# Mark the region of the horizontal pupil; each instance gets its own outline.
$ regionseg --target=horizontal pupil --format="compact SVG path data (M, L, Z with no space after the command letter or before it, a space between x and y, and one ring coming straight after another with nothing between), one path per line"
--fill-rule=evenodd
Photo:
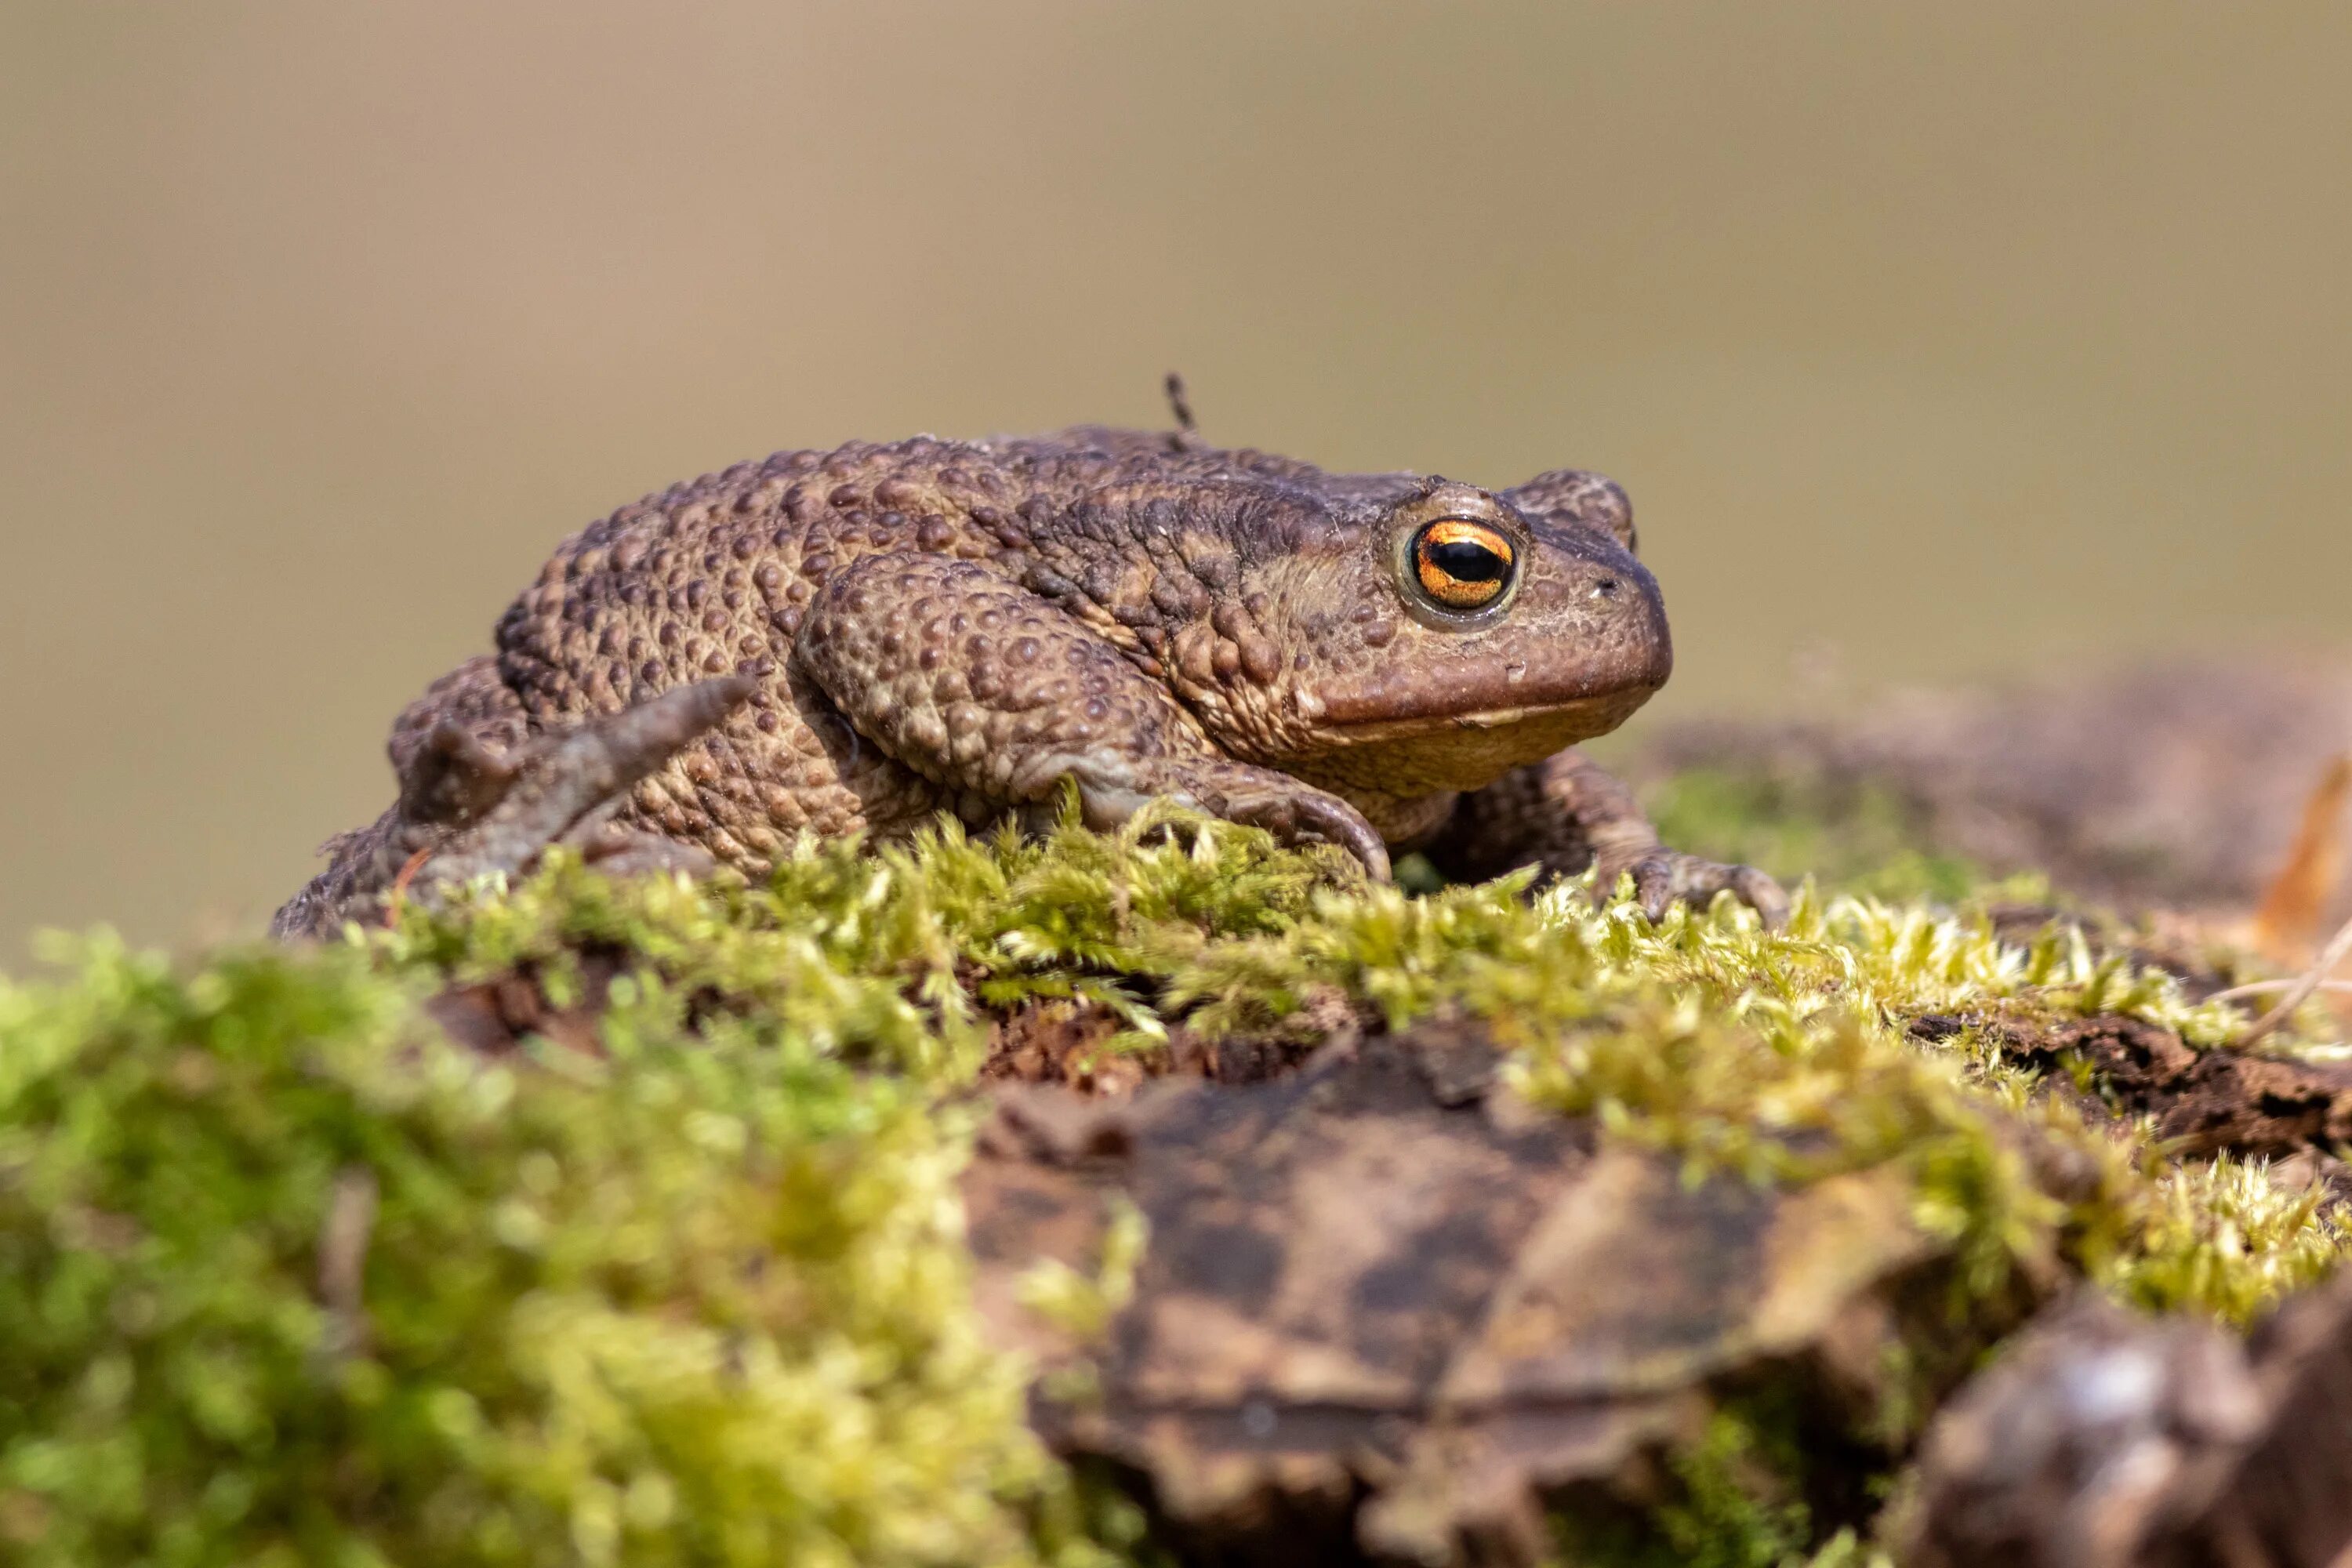
M1499 582L1507 571L1507 563L1494 551L1476 542L1431 542L1425 547L1427 559L1431 564L1456 580L1474 583Z

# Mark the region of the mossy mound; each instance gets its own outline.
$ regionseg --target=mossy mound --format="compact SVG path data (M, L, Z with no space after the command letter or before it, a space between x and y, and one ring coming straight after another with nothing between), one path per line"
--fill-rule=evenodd
M2171 1162L2084 1079L2054 1085L2004 1047L2022 1019L2134 1018L2198 1049L2221 1045L2242 1020L2062 926L2020 945L1979 913L1804 896L1788 931L1769 935L1728 903L1650 927L1631 909L1505 882L1416 898L1367 886L1337 855L1281 851L1253 831L1191 822L1105 838L1069 826L1040 843L940 837L910 851L808 850L759 887L606 882L572 866L321 950L234 949L181 966L94 938L60 955L62 973L0 990L0 1558L31 1563L1020 1563L1128 1555L1135 1520L1072 1482L1024 1424L1028 1364L984 1338L957 1201L993 1021L1041 999L1112 1018L1097 1049L1150 1051L1187 1037L1287 1037L1306 1047L1333 1005L1391 1032L1440 1015L1475 1020L1501 1044L1519 1094L1700 1174L1787 1189L1861 1170L1901 1172L1912 1223L1964 1258L1951 1311L2000 1298L2018 1273L2082 1272L2142 1304L2242 1318L2331 1268L2346 1242L2322 1185L2292 1190L2257 1163ZM1670 1538L1769 1517L1775 1553L1806 1541L1781 1507L1725 1502L1720 1429L1684 1468L1707 1482L1659 1512Z

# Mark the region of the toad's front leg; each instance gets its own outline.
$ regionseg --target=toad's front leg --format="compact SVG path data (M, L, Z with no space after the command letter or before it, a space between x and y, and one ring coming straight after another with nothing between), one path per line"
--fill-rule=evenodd
M1638 900L1654 920L1677 899L1700 907L1726 889L1758 910L1769 927L1777 927L1787 918L1789 897L1773 879L1754 868L1720 864L1666 847L1624 784L1571 749L1511 773L1486 789L1465 795L1425 851L1441 873L1456 879L1480 880L1532 864L1547 875L1574 875L1593 867L1596 894L1606 897L1622 874L1632 874Z
M861 558L826 582L795 637L794 658L862 736L903 765L936 784L1010 812L1047 800L1065 777L1075 782L1087 824L1102 829L1127 822L1147 801L1162 796L1228 820L1267 828L1286 842L1318 840L1343 846L1384 880L1390 865L1381 838L1349 803L1276 771L1236 762L1217 752L1182 705L1105 639L1060 607L971 563L936 555L892 553Z

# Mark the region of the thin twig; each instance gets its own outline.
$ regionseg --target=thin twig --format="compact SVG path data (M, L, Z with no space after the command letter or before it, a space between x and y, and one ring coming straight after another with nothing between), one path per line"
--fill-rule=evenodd
M2253 1023L2237 1043L2241 1049L2249 1047L2280 1026L2302 1004L2326 984L2335 968L2352 952L2352 921L2347 921L2330 940L2310 969L2297 980L2273 1009Z
M2302 984L2302 979L2298 977L2265 980L2243 984L2206 996L2203 1001L2212 1003L2228 1002L2282 992ZM2352 981L2329 980L2321 982L2315 989L2320 993L2352 994Z

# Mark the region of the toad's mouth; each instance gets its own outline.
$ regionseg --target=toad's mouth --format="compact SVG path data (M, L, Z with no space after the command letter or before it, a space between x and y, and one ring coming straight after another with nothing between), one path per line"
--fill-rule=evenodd
M1537 727L1549 733L1572 737L1558 742L1563 745L1606 733L1618 726L1658 689L1658 683L1647 683L1550 700L1465 709L1448 709L1438 705L1359 718L1328 710L1317 727L1318 735L1337 745L1354 746L1464 731L1486 731Z
M1519 637L1517 647L1475 643L1354 670L1321 683L1299 703L1303 718L1335 743L1350 746L1437 733L1536 728L1549 735L1597 736L1614 728L1664 685L1673 668L1672 646L1654 589L1638 603L1649 612L1563 639Z

